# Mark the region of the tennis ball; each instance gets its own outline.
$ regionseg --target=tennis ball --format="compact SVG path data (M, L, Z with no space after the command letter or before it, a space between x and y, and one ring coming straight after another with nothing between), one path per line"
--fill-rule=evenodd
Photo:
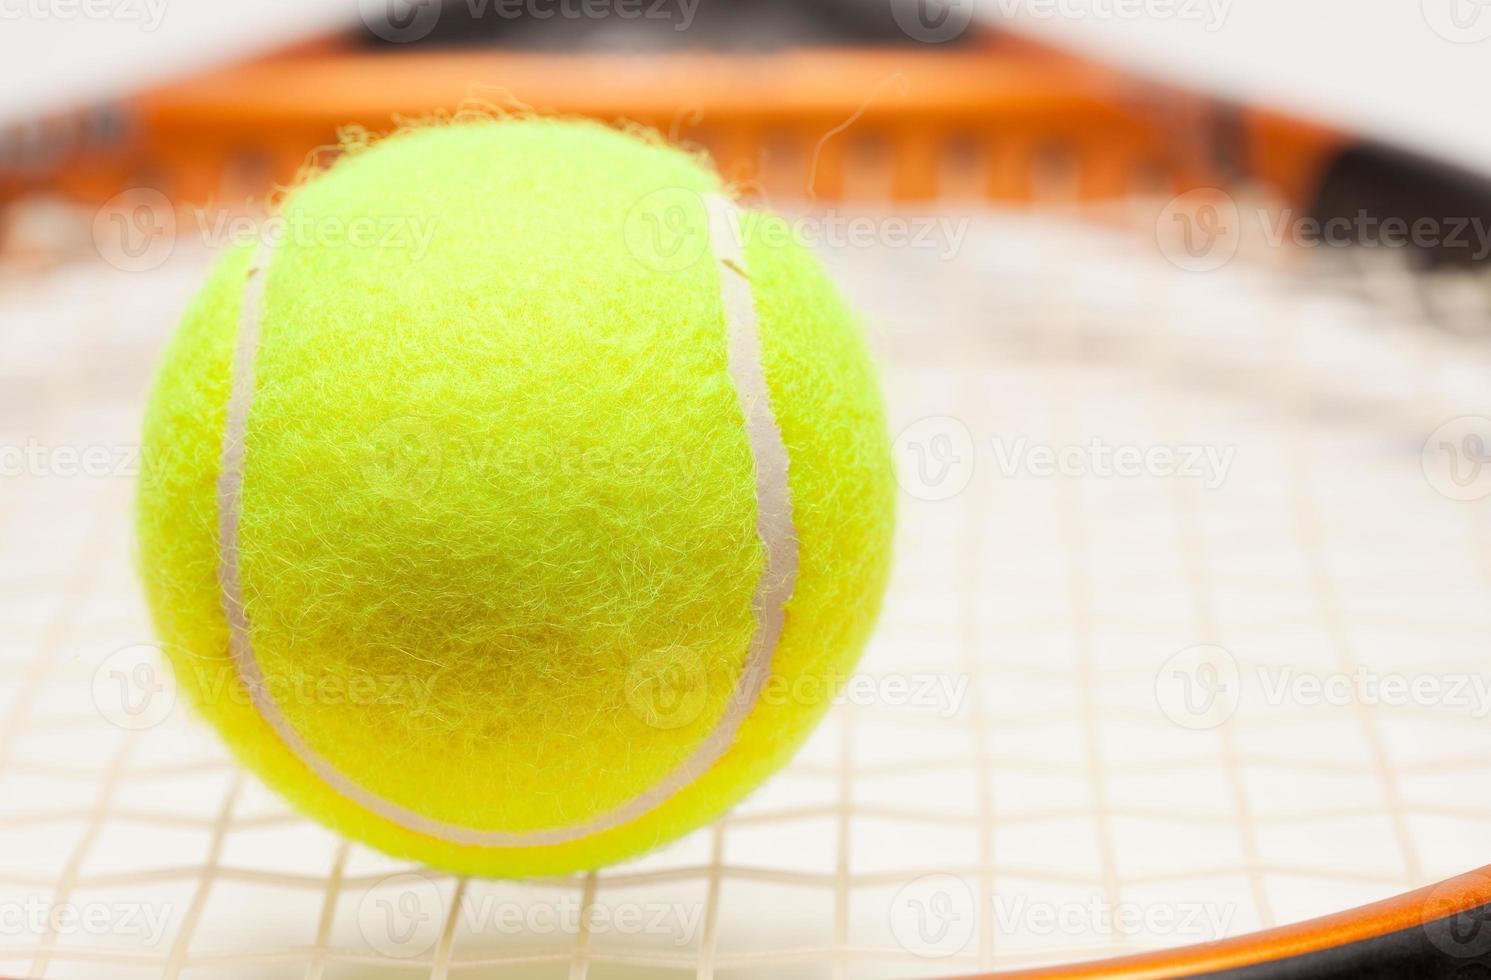
M190 308L161 365L143 426L148 472L137 497L138 553L152 614L182 688L243 762L307 813L383 851L466 873L514 876L594 868L673 839L719 815L788 759L817 722L866 641L887 579L894 487L880 393L861 335L821 268L776 219L736 208L711 170L684 152L594 124L524 118L412 129L356 150L287 194L272 236L224 255Z

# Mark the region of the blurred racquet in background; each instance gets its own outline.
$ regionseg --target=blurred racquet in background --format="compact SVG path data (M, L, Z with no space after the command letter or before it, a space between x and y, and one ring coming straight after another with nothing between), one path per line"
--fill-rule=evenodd
M1483 977L1490 961L1491 826L1491 629L1491 205L1470 143L1409 138L1440 127L1465 93L1446 89L1419 121L1328 112L1345 70L1324 47L1314 101L1281 107L1231 85L1147 80L1028 39L1061 33L1036 4L946 5L649 3L543 18L527 6L322 4L218 19L187 3L163 8L157 44L202 32L174 75L120 44L124 6L106 24L72 24L81 52L139 82L118 98L75 78L76 104L5 104L0 178L0 975L47 977L938 977L1050 967L1042 976L1425 977ZM347 123L372 129L465 103L632 119L709 150L746 193L789 216L862 312L885 371L902 492L897 569L880 630L827 722L790 768L719 823L641 861L561 880L516 883L461 879L368 852L299 817L240 770L177 698L152 641L131 567L129 496L142 469L136 430L151 366L216 249L261 232L272 187L290 182ZM1116 61L1138 64L1170 28L1245 40L1257 10L1154 3L1134 26L1083 5L1071 35L1079 49L1110 29ZM1444 10L1427 0L1398 36L1450 76L1477 50L1476 5ZM1394 80L1351 78L1364 102ZM24 80L41 81L49 57L35 52ZM37 7L38 38L58 29Z

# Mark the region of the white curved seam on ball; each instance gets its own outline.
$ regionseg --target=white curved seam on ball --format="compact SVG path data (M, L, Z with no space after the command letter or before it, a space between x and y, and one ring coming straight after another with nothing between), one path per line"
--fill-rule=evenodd
M789 458L772 406L764 371L759 323L752 288L747 276L739 211L727 197L713 193L704 197L710 244L719 276L726 328L728 372L741 410L754 469L757 534L765 550L762 571L751 601L755 625L740 675L722 717L691 754L651 787L608 811L579 824L524 832L479 830L448 823L411 810L361 786L305 742L283 714L265 680L251 642L251 626L243 598L239 533L246 454L245 441L255 382L255 364L262 328L262 312L269 262L277 242L271 238L258 246L247 271L234 357L218 487L221 600L229 630L229 653L259 715L297 758L339 794L404 829L462 846L521 847L564 844L618 827L647 814L706 773L729 750L746 718L751 714L770 675L773 659L785 626L785 611L796 585L799 557L788 478Z

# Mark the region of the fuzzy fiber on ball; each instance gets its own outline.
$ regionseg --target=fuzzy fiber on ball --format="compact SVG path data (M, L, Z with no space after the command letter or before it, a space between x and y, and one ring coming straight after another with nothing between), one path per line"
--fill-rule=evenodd
M239 566L254 650L284 715L309 746L362 786L421 814L471 828L524 831L581 822L641 793L679 763L724 713L756 624L751 601L765 560L756 525L752 454L729 375L720 279L694 199L722 187L696 158L643 137L585 123L530 119L472 122L411 130L347 153L334 166L288 193L265 281L242 485ZM858 327L817 262L771 217L747 213L744 245L771 404L789 457L788 477L800 567L767 687L726 754L704 775L640 818L572 843L494 848L456 844L398 826L337 793L296 758L255 710L231 661L221 590L218 479L251 246L222 257L164 355L145 420L145 473L138 496L139 560L152 613L183 690L246 765L310 815L388 852L463 872L509 876L588 869L642 852L712 820L791 757L853 666L875 619L888 572L894 489L880 391Z

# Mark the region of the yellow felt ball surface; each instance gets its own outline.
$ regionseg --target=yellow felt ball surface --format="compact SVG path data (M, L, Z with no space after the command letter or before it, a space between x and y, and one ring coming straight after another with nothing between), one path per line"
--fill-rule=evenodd
M528 119L414 129L353 152L288 195L269 244L241 247L222 258L167 350L148 408L138 514L141 568L152 613L183 690L245 763L305 811L385 851L468 873L510 876L593 868L673 839L718 815L791 757L852 669L875 618L888 572L894 488L880 394L858 327L819 266L776 218L736 211L739 257L725 262L709 202L722 200L718 178L694 156L594 124ZM752 652L770 635L777 547L795 566L763 684L747 683ZM733 339L748 322L727 291L736 274L750 303L762 391L753 391ZM790 525L761 505L772 437L784 448ZM768 437L747 425L749 412L770 420Z

